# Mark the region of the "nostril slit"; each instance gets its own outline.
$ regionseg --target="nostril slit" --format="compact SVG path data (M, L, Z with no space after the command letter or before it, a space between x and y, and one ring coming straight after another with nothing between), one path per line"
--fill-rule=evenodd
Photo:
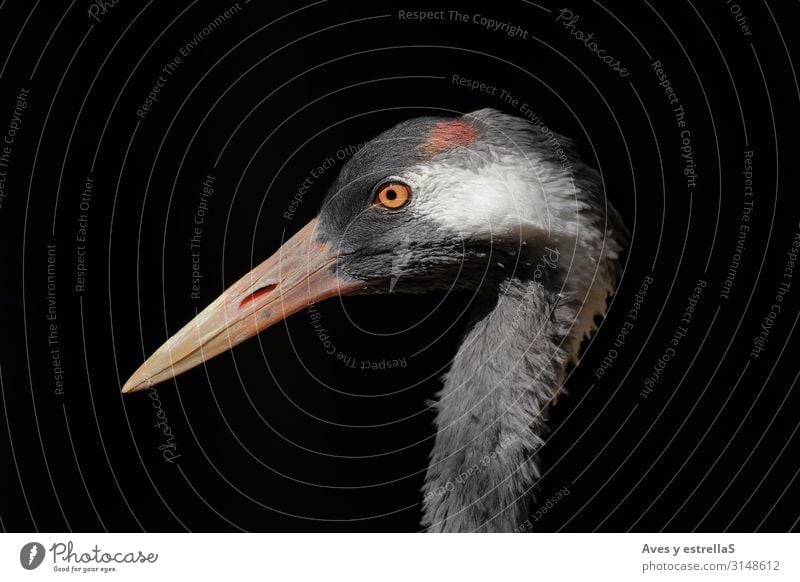
M258 289L242 300L240 304L240 308L243 308L252 302L265 296L269 293L276 288L277 284L271 284L264 287Z

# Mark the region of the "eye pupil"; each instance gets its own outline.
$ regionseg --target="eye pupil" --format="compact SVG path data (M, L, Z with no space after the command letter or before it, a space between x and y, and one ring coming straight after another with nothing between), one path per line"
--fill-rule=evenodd
M390 189L386 192L386 196L388 200L394 200L397 198L397 194L395 190L391 189Z

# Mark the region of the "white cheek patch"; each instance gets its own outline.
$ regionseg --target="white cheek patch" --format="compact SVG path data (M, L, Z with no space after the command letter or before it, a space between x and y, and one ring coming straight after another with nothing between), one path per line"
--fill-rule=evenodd
M569 172L537 159L535 153L530 152L527 159L517 154L490 154L492 159L472 160L466 152L441 161L412 167L400 176L411 187L412 195L409 211L437 224L445 231L467 240L495 241L504 240L538 242L555 245L559 252L559 268L565 275L565 285L559 292L580 302L580 311L570 330L571 342L566 348L575 362L582 340L595 328L594 317L605 312L606 299L613 291L615 283L614 268L606 259L615 259L621 248L604 223L601 209L594 207L586 192L581 191Z
M433 220L452 233L465 238L528 240L542 235L557 236L574 232L578 218L578 204L575 196L564 195L573 190L574 186L568 177L543 175L540 164L535 170L533 160L522 162L527 166L521 167L519 160L507 157L484 163L475 172L463 164L442 162L411 168L402 176L412 188L413 211ZM546 193L558 187L561 195L551 196Z

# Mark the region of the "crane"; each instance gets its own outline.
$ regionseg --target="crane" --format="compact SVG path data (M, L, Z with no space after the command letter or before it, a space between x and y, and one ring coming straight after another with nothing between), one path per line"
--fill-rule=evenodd
M267 259L231 286L152 354L124 384L123 393L135 392L171 378L227 350L311 304L337 295L470 290L476 297L470 322L434 403L436 436L422 491L422 526L433 532L514 531L526 520L539 471L537 453L544 442L547 409L560 391L568 364L577 363L581 344L593 332L617 284L627 232L619 216L606 199L600 174L581 160L571 140L528 121L490 108L452 117L423 117L406 120L376 136L346 162L327 193L319 214Z

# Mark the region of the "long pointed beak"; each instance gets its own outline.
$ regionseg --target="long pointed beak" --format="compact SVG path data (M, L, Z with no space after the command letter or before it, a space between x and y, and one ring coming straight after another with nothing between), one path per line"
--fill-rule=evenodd
M276 253L230 287L165 343L139 367L122 388L123 393L135 392L172 378L233 347L308 305L339 294L345 294L365 286L364 281L346 280L333 274L332 268L337 258L329 243L319 243L314 238L317 222L315 218L283 245Z

